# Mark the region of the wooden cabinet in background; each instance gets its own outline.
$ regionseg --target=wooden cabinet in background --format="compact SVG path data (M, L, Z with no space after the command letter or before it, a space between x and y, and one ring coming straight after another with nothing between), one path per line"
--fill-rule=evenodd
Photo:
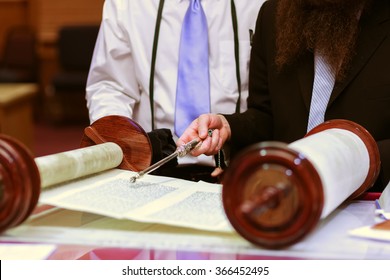
M0 133L13 137L23 143L26 147L32 151L33 147L34 132L33 109L33 100L36 95L38 90L38 86L34 84L0 84Z

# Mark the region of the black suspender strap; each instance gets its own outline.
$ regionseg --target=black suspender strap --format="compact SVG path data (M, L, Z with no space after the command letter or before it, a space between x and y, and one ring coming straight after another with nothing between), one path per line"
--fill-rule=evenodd
M165 0L160 0L156 22L152 53L151 66L150 76L149 83L149 96L151 111L151 126L152 130L155 129L154 120L154 84L155 68L160 28L162 17L162 13ZM236 9L234 2L234 0L231 0L231 12L233 28L234 36L234 52L235 56L236 76L237 83L239 96L236 105L236 112L240 112L241 98L241 82L239 56L239 46L238 29Z
M238 99L236 103L236 108L235 112L238 113L240 112L241 100L241 81L240 68L239 45L238 30L237 15L234 0L231 0L231 9L232 21L234 36L234 53L235 57L236 73L236 77L238 89L238 95L239 93Z
M157 53L158 41L159 35L163 9L165 0L160 0L156 22L152 53L151 68L150 76L149 89L149 93L151 112L151 127L153 131L155 127L154 122L154 80L155 68Z

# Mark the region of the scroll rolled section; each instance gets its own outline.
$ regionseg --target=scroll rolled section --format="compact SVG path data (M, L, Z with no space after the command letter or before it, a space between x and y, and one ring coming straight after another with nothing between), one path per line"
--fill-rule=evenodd
M232 160L223 179L222 199L225 212L229 220L238 233L250 242L263 247L275 249L291 245L301 240L316 227L320 219L324 218L344 201L355 197L361 194L373 185L379 174L380 167L379 152L376 143L369 133L361 126L353 122L345 120L333 120L324 123L310 131L304 138L289 144L272 141L259 143L249 147Z
M41 178L41 186L42 188L71 180L103 171L115 168L122 162L123 154L121 147L113 142L108 142L97 145L70 151L37 158L35 160L38 167Z
M109 116L98 120L91 127L87 128L81 143L82 148L74 150L42 157L34 159L29 150L20 142L10 137L0 134L0 232L20 224L29 217L37 205L41 189L46 187L65 182L113 168L122 168L137 171L146 167L150 164L152 153L151 145L148 137L144 130L135 122L128 118L117 116Z

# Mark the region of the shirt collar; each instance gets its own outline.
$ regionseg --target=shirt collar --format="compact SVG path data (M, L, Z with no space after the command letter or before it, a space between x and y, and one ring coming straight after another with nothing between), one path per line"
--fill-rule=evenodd
M178 3L185 1L191 1L189 0L173 0L176 1ZM206 0L200 0L203 1L208 1ZM216 1L221 1L219 0L213 0Z

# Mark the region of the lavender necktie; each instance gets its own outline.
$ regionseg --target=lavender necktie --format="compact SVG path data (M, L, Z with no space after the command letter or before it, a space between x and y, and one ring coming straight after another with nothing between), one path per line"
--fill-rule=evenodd
M209 60L208 30L206 17L199 0L191 0L190 4L183 21L180 44L177 88L176 97L175 120L175 132L177 136L181 136L184 131L194 119L195 119L201 114L210 112L210 105L209 66L208 64Z

